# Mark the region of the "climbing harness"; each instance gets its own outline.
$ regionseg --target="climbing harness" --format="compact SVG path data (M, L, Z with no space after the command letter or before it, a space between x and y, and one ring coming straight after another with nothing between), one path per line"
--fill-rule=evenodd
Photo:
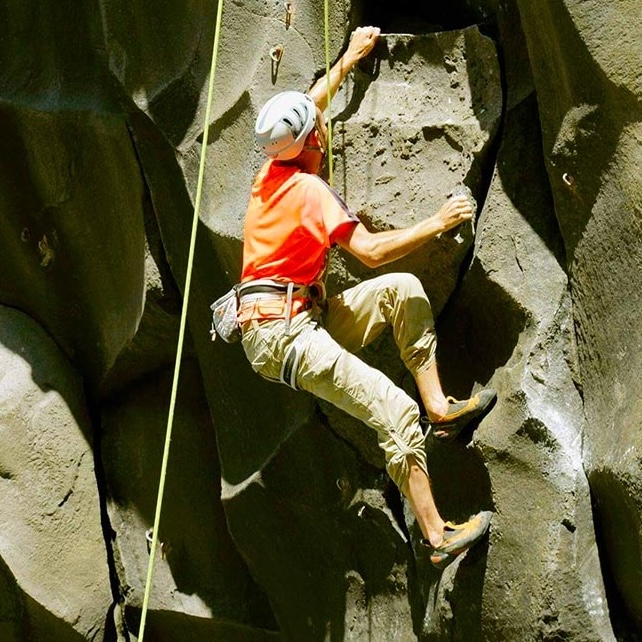
M292 282L281 282L268 279L260 279L240 284L237 288L240 304L251 304L262 301L282 301L285 297L283 314L284 324L284 336L289 336L292 316L293 299L302 297L306 299L301 310L312 310L313 318L320 317L320 308L326 297L325 284L321 281L316 281L309 285L298 285ZM278 381L294 389L300 390L296 383L299 363L308 332L318 326L316 319L309 329L304 330L297 335L286 350L281 367ZM276 381L275 379L261 375L265 378Z
M258 279L235 286L237 291L240 304L250 304L255 302L268 300L281 301L285 298L283 313L283 317L285 321L285 335L289 337L293 303L294 298L307 298L306 306L302 309L308 309L318 303L321 299L325 299L325 285L321 282L314 282L308 286L289 282L282 282L269 279Z
M307 296L308 289L304 285L296 285L292 282L284 283L279 282L268 279L261 279L242 284L239 288L239 296L241 303L245 303L269 299L282 301L285 295L284 320L285 318L285 335L289 336L292 313L293 298L295 295L295 287L297 297Z
M316 329L317 325L314 321L312 325L295 337L292 343L286 350L279 374L279 381L295 390L301 390L296 382L298 372L299 364L303 349L308 333Z
M139 642L143 642L147 614L149 603L158 538L162 506L169 454L181 361L184 340L195 249L196 234L198 226L205 165L208 143L208 137L213 91L221 28L223 5L223 0L218 0L217 12L208 91L196 193L186 278L175 365L163 456L155 514L142 610L138 638Z

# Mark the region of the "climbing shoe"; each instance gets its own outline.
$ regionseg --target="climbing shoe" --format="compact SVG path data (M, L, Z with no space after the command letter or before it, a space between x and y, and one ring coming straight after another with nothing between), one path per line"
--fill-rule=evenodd
M447 521L444 527L443 541L440 545L432 549L430 558L433 565L438 568L443 568L453 561L456 557L470 548L482 538L488 529L493 513L489 511L482 511L462 524L455 524ZM422 545L431 547L430 541L422 538Z
M446 414L435 420L424 418L423 422L429 424L432 436L439 441L448 442L454 440L471 421L482 416L489 411L497 396L495 391L491 389L486 389L477 393L468 400L460 401L448 396L449 408Z

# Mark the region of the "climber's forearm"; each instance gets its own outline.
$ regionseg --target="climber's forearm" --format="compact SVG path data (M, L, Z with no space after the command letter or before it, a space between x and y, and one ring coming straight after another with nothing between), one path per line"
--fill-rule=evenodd
M352 33L347 50L332 67L328 73L316 81L308 93L322 112L328 107L328 87L330 95L330 100L334 96L344 79L357 62L369 54L375 45L380 29L375 27L359 27Z

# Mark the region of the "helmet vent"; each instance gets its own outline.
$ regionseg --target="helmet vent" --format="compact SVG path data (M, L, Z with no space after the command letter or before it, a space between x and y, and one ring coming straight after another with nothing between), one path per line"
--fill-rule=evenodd
M313 129L315 120L315 104L308 95L292 91L286 91L276 95L266 103L259 114L255 128L256 139L268 156L281 160L288 160L294 158L302 151L307 134Z

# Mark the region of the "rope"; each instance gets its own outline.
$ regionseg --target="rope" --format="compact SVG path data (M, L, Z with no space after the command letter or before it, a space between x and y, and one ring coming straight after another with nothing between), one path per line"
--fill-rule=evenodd
M222 18L223 0L218 0L216 23L211 65L202 145L196 194L184 295L173 381L163 457L155 513L153 531L139 631L138 642L143 642L146 619L148 609L160 523L161 513L167 470L180 369L184 340L195 248L196 234L198 225L208 138L210 116Z
M325 0L324 5L325 41L325 54L326 68L327 90L327 109L328 113L327 124L327 150L326 150L328 162L328 183L333 187L333 162L332 143L333 137L331 101L330 62L329 20L329 0Z

